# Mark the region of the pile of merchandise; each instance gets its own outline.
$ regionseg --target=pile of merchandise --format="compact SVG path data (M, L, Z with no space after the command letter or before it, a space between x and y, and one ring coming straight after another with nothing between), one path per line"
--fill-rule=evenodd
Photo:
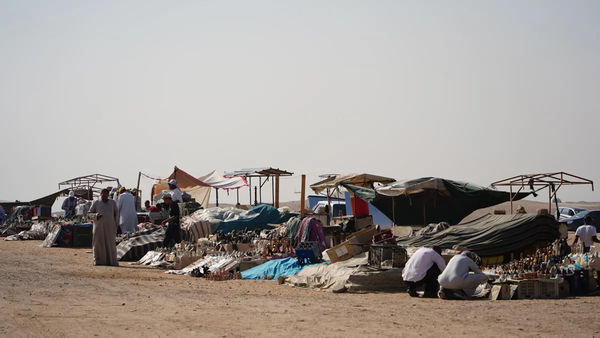
M538 278L554 278L559 274L563 275L567 273L569 269L568 260L570 249L565 239L555 241L552 245L536 250L534 254L525 255L506 264L487 266L486 271L491 271L502 279L509 279L516 280Z
M53 226L55 222L37 222L33 223L31 222L26 223L30 230L23 230L16 234L10 235L3 239L7 241L22 240L41 240L45 239L48 233ZM23 224L19 223L16 223L20 225L14 228L23 227ZM11 224L15 225L15 223Z
M493 284L511 286L512 294L505 299L512 299L515 295L519 298L557 298L572 295L584 295L595 292L598 287L597 279L600 277L596 274L600 267L600 256L598 252L592 253L583 253L582 248L576 247L576 252L572 253L565 239L560 239L545 247L539 249L528 255L524 255L505 264L491 265L486 266L482 269L490 278L494 280Z

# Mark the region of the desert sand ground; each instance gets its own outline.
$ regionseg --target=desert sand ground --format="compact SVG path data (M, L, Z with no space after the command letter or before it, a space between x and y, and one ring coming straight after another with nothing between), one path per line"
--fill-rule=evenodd
M198 336L326 336L330 337L371 336L600 336L600 297L586 297L555 300L473 301L445 301L437 299L416 299L402 293L341 294L289 287L268 281L232 281L216 282L184 276L166 275L162 270L134 267L122 262L120 267L92 267L90 249L42 248L39 241L9 242L0 239L0 336Z

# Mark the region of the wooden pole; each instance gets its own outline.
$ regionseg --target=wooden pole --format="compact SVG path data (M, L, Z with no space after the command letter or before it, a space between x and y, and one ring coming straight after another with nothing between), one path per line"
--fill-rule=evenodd
M141 175L141 172L138 172L138 177L136 191L136 209L139 204L141 207L141 195L139 191Z
M269 176L270 181L271 179L272 191L272 204L275 208L275 198L274 185L274 181L273 176Z
M300 213L301 217L304 217L305 205L305 191L306 175L302 173L301 193L301 194L300 209L301 207Z
M275 178L275 208L279 208L279 175L276 175Z

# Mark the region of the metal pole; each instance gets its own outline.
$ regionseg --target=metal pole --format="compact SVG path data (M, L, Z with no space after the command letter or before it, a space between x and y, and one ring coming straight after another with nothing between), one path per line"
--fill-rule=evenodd
M272 203L275 208L275 196L274 185L274 181L272 177L270 175L269 178L271 180L272 190Z
M254 190L254 205L258 205L257 198L257 188L255 185Z
M512 184L511 182L510 189L510 213L513 214L513 201L512 188Z
M549 198L548 202L549 204L548 212L551 216L552 214L551 209L552 205L551 203L552 195L551 186L550 183L548 186Z
M300 209L301 207L300 213L301 217L304 217L305 203L305 191L306 175L304 174L302 174L301 182L301 194Z
M240 188L236 189L236 196L237 204L239 204L239 189Z
M262 177L259 177L259 192L258 190L259 196L259 201L262 205Z
M219 205L219 199L218 192L218 188L214 189L216 190L216 207L220 206Z
M331 221L332 210L331 209L331 202L330 191L328 187L327 190L327 197L328 207L327 218L328 224L326 225L330 225Z
M248 177L248 181L249 195L249 205L252 205L252 190L251 177Z

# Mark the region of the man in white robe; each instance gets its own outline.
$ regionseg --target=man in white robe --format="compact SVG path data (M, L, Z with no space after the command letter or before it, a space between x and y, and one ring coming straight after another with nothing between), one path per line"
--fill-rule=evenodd
M101 198L93 202L89 210L88 216L93 220L93 247L94 265L101 265L118 266L116 243L117 226L119 219L119 214L117 204L113 199L109 199L109 190L103 189L101 193Z
M120 217L119 223L122 233L134 233L137 229L137 214L135 206L135 198L132 194L127 191L122 187L121 193L118 198L117 204Z

